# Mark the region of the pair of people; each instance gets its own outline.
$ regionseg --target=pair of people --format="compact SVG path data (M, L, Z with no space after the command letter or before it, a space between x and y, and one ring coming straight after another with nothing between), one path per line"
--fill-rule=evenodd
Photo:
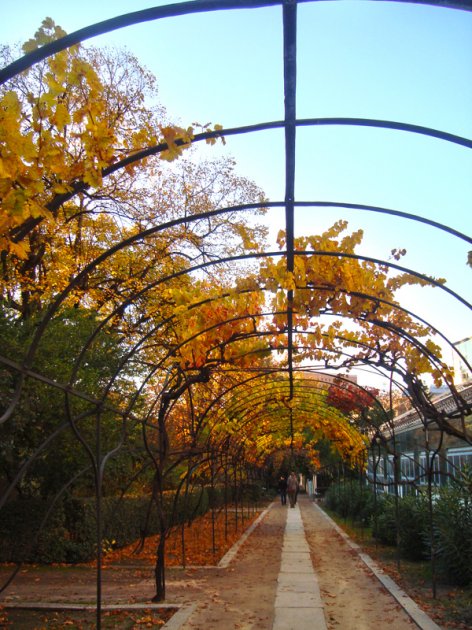
M298 492L299 486L298 479L295 473L292 471L289 476L287 480L283 477L280 478L278 485L282 505L286 504L287 493L289 499L290 507L294 509L297 499Z

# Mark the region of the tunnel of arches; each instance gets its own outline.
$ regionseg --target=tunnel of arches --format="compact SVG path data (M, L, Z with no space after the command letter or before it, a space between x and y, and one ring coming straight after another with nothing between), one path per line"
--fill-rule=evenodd
M98 541L105 537L101 506L110 497L145 495L156 514L161 535L156 562L156 599L165 598L164 548L178 505L201 495L204 487L243 487L298 466L308 476L321 471L333 477L341 464L364 475L369 449L383 441L386 449L394 429L394 408L397 400L407 401L426 427L472 444L470 424L471 401L457 385L435 339L450 347L470 370L467 359L443 333L397 300L394 293L405 284L447 293L453 303L470 310L468 300L439 280L400 264L401 252L387 260L357 253L361 237L339 221L321 235L294 236L296 209L342 208L395 217L407 225L413 222L471 245L472 239L457 229L403 209L295 198L296 130L337 125L374 128L419 135L470 149L472 141L443 131L398 122L349 118L297 119L296 112L297 2L202 2L198 0L131 13L46 42L0 71L5 88L13 90L22 74L69 53L76 44L99 34L140 22L207 11L280 6L283 22L284 120L228 129L208 128L199 133L170 126L144 148L133 146L99 161L98 173L72 172L70 180L41 190L42 208L8 224L2 245L8 271L3 280L1 374L1 428L7 448L1 502L3 508L21 496L36 495L47 504L34 545L64 498L73 495L94 497ZM244 137L270 129L282 130L285 144L285 198L269 201L256 188L227 204L213 203L184 212L177 192L161 199L165 212L155 209L152 221L114 217L100 195L110 181L126 187L126 178L145 177L165 160L177 160L191 146L232 136ZM101 231L88 244L90 252L64 282L53 277L51 284L19 274L29 254L21 245L49 231L43 225L55 225L62 239L65 224L87 220L86 200L94 202L90 221ZM259 243L257 221L280 207L286 213L275 250ZM453 403L447 410L437 407L424 383L425 375L446 388ZM386 391L359 384L356 374L376 374L386 382ZM213 228L226 234L228 245L211 241ZM28 308L14 310L18 295L28 296ZM98 543L97 604L99 608L101 547ZM445 5L451 9L468 10L467 2ZM60 268L64 261L57 257L50 264ZM175 499L169 508L169 492Z

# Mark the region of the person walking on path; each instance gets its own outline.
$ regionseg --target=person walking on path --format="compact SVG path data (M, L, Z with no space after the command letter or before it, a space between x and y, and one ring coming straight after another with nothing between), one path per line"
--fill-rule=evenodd
M287 491L289 499L290 507L294 508L297 500L298 488L298 480L296 474L292 471L289 476L287 482Z
M287 490L287 481L285 477L281 476L278 483L278 488L280 495L281 503L282 505L286 505Z

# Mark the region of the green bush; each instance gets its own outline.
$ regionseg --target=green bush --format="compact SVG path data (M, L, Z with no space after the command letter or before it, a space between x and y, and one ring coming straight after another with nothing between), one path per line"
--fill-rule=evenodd
M373 493L370 488L354 483L347 483L333 484L328 490L325 497L326 506L344 518L349 518L363 526L372 525L373 536L384 544L397 545L397 521L395 505L395 499L392 495L384 494L378 496L376 501ZM418 560L429 556L427 542L427 538L429 518L426 500L421 495L417 496L410 495L399 499L398 512L398 533L400 553L404 557L411 560Z
M332 484L325 495L325 506L343 517L350 518L363 525L370 517L373 536L382 543L397 546L397 528L399 551L403 558L416 561L429 558L431 554L431 530L428 498L425 494L411 495L398 498L398 514L397 516L395 496L383 493L377 497L377 510L374 515L374 494L354 483ZM441 489L434 501L433 512L433 539L438 569L441 575L450 582L464 586L472 583L472 504L471 483Z
M408 495L398 499L398 524L396 514L395 497L391 495L384 495L378 498L378 516L373 522L373 536L384 544L395 546L397 542L397 527L398 529L398 543L401 556L410 560L420 560L429 557L429 552L428 548L429 516L427 500L423 495Z
M347 483L339 483L331 485L325 496L325 504L327 508L334 511L344 518L349 518L363 526L367 526L374 512L374 495L370 488L357 482Z
M217 507L220 501L224 500L224 496L218 488L213 490L206 488L197 487L187 493L183 492L179 493L177 500L174 505L174 494L168 494L165 509L167 514L171 515L172 509L174 509L173 521L168 525L177 525L186 522L190 522L195 518L207 512L212 506L211 502L214 502L213 507Z
M267 493L263 487L262 483L252 482L248 482L244 487L243 492L243 496L245 501L253 502L257 503L263 500L267 497Z
M40 531L41 524L47 513L48 505L40 499L17 500L9 503L3 507L0 513L0 560L5 562L20 561L51 562L52 561L65 562L65 555L58 542L64 539L65 535L63 506L59 505L52 511L47 520L48 528Z
M378 509L376 518L372 520L372 533L373 537L383 544L393 546L395 546L397 542L397 534L394 497L391 495L384 493L379 495L377 501Z
M405 558L411 560L421 560L429 557L428 542L429 523L430 521L427 498L420 494L416 496L411 495L402 498L399 503L399 546L401 555Z
M460 585L467 585L472 583L472 498L470 492L465 488L457 486L442 489L437 499L434 507L433 534L439 571L451 582Z

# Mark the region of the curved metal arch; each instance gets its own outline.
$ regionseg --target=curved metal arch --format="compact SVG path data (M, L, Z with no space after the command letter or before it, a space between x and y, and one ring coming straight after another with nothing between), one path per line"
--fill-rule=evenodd
M346 291L342 289L336 289L338 291L361 297L387 305L404 312L412 316L435 332L441 336L466 364L470 368L469 364L463 355L455 348L450 340L437 329L420 317L411 311L405 308L381 298L353 291ZM103 326L115 316L120 309L126 308L127 304L131 304L133 299L139 297L142 293L138 293L130 296L127 300L116 307L114 311L103 320ZM361 206L358 204L340 204L340 208L349 205L357 209L362 208L369 210L398 214L397 211L389 210L372 206ZM220 210L223 212L231 212L235 210L244 210L252 208L262 207L264 204L243 204L239 206L233 206ZM427 220L425 222L445 230L451 233L451 229L446 226ZM311 205L318 203L325 206L324 202L302 202L297 205ZM454 234L472 243L472 239L461 233ZM270 206L284 206L284 202L267 203ZM311 289L324 290L328 291L330 289L320 286L315 287L310 287ZM204 215L196 215L190 220L197 220ZM422 220L414 215L406 215L415 220ZM145 287L142 292L148 291L148 287ZM299 291L305 287L297 287ZM208 301L206 299L202 304ZM404 213L399 214L405 215Z
M445 232L468 243L472 243L472 236L469 236L451 227L423 216L383 207L364 204L360 204L344 202L324 201L294 201L295 208L302 207L339 208L341 209L356 210L376 213L383 215L389 215L421 223ZM267 207L273 206L272 202L267 202ZM280 205L283 205L281 201Z
M442 366L437 364L438 358L432 355L432 353L413 337L409 335L402 336L398 331L391 330L387 325L385 329L396 334L410 343L420 351L423 355L428 357L440 372ZM257 339L267 335L269 337L275 334L283 336L287 331L281 331L277 333L270 331L252 332L224 343L225 346L252 338ZM202 334L220 326L216 324L207 329L200 331L188 339L183 342L178 347L182 347L189 341L197 338ZM332 352L339 356L345 355L351 360L359 360L344 352L339 349L330 351L320 347L319 351ZM351 345L363 345L361 342L336 336L337 339L343 340ZM240 356L242 357L253 354L258 354L262 352L267 352L268 348L251 351ZM312 335L316 333L308 330L302 331L294 330L294 333L302 335ZM275 347L269 347L271 351L283 350L288 351L288 346L279 346ZM254 318L254 315L250 316L237 317L229 321L236 321L248 318ZM369 350L381 354L375 348L363 346ZM212 347L209 352L219 349L221 344ZM293 351L300 350L299 346L292 344ZM371 365L370 360L364 359L365 364ZM304 349L314 350L311 346ZM221 362L216 361L215 367ZM381 355L386 358L386 352ZM321 334L326 337L326 332ZM281 314L287 314L284 310ZM380 327L384 327L379 324L375 324ZM268 314L263 314L260 316L265 316ZM297 371L294 366L293 371Z
M218 402L228 395L232 395L240 388L244 388L247 383L255 381L257 387L250 390L246 396L242 397L239 393L238 400L243 407L249 400L247 404L252 405L251 411L255 411L252 404L254 392L263 391L259 398L272 395L272 389L276 389L280 386L285 388L289 382L287 378L272 378L267 382L259 383L259 379L267 374L258 373L254 376L249 378L245 381L236 384L228 390L222 393L218 398ZM318 374L309 370L296 370L296 373L300 375L299 378L295 380L297 393L301 391L313 389L321 390L332 383L312 378L304 378L300 376L308 373L315 376ZM364 387L348 379L338 375L336 378L341 381L366 393L372 400L377 405L381 408L385 416L387 417L386 411L380 400ZM287 374L285 370L276 370L269 375L272 377L278 374L283 375ZM205 415L211 411L214 403L211 403L204 412ZM234 410L233 406L224 408L230 412ZM238 406L236 406L236 412L238 412Z
M332 350L321 348L324 352L336 354L336 356L346 356L350 362L354 361L368 366L375 369L383 376L386 376L379 369L379 364L373 362L367 358L354 357L340 349ZM336 338L351 345L355 345L363 347L368 351L380 354L378 349L367 345L359 341L354 342L352 339L347 339L337 334ZM287 372L288 368L280 368L270 369L270 372L261 368L246 368L236 368L236 371L242 372L264 371L264 374L279 372ZM255 337L270 336L274 334L273 331L263 331L257 334L252 334L247 336ZM345 362L340 365L327 365L325 361L323 369L328 368L338 370L344 368L346 364ZM320 371L315 368L302 368L299 366L293 368L294 372L311 371ZM288 345L280 345L270 348L271 351L288 350ZM258 354L262 352L266 352L268 348L251 351L242 356L254 354ZM294 346L294 350L305 349L313 350L313 347L306 347ZM397 365L397 371L405 376L408 372L400 370L401 366ZM314 335L314 331L303 331L303 335ZM388 368L385 364L385 370L392 371L392 365ZM218 370L218 364L216 364L214 370ZM326 332L322 334L326 337ZM227 368L224 373L228 373Z
M327 354L331 353L341 357L345 356L350 363L355 360L356 364L350 366L358 368L362 365L367 366L371 372L384 378L387 376L380 368L378 362L374 363L365 358L353 357L345 352L338 350L324 350ZM307 366L294 366L293 373L301 373L305 372L317 374L324 374L326 369L331 369L337 371L346 367L346 361L339 365L331 364L325 361L318 367L313 365ZM246 368L227 368L223 371L226 373L233 371L240 373L251 373L263 371L266 374L283 373L287 374L288 368L281 368L265 369L245 367ZM409 397L410 396L402 383L393 379L394 384ZM271 349L275 351L281 350L286 351L288 346L278 346ZM391 368L384 366L385 372L391 373ZM296 346L297 350L302 349L306 349L309 347L300 346ZM361 345L369 350L374 350L360 343L357 345ZM312 332L306 332L306 334L315 334ZM214 371L218 370L217 366Z
M427 127L394 121L385 121L373 119L349 118L315 118L311 119L296 119L292 122L294 127L319 126L356 126L389 129L413 133L442 140L468 148L472 148L472 140L470 139ZM276 121L274 122L261 123L233 128L227 128L223 131L211 131L195 134L191 142L193 144L211 139L217 139L223 137L276 129L286 129L286 121ZM144 149L118 161L102 170L102 177L105 177L129 165L133 164L151 156L156 155L168 149L168 145L164 142ZM71 199L78 193L88 190L90 186L83 182L74 183L70 192L56 195L47 205L48 210L53 211L57 210L62 204ZM39 218L31 220L32 225L38 225L43 219ZM186 146L187 142L178 140L174 143L178 146Z
M296 256L325 256L337 258L343 258L367 262L393 269L412 276L444 291L472 310L472 305L458 294L435 280L406 267L391 262L376 258L340 252L329 252L317 250L307 250L303 251L296 251ZM138 297L152 289L170 280L204 269L221 264L238 261L266 258L287 257L287 251L263 252L233 256L221 258L216 261L209 261L165 276L151 283L138 292L134 294L121 303L119 308L122 309L129 305ZM115 252L115 247L113 253L109 250L89 264L82 272L75 277L73 282L59 295L50 307L39 325L34 338L30 346L30 350L24 362L25 368L31 363L39 340L46 326L61 304L77 284L93 269ZM115 315L119 309L114 310Z
M239 337L233 341L234 343L251 338L260 338L265 336L269 337L275 334L284 335L284 332L274 333L274 331L261 331L256 333L249 333L243 337ZM356 360L372 367L377 366L366 358L362 359L357 358L340 350L327 350L320 347L320 351L331 352L339 356L345 355L351 361ZM281 350L288 351L288 345L284 346L280 346L254 350L252 350L242 355L242 357L254 354L259 354L268 350L275 351ZM358 341L354 343L364 347L369 351L379 353L377 349L365 345ZM154 366L153 373L159 369L164 363L164 362L172 353L163 358L160 365ZM354 342L352 339L345 339L341 336L337 336L338 339L347 341L353 346ZM301 334L310 335L316 334L312 331L297 331ZM218 360L213 367L214 371L222 363ZM200 331L191 338L196 338L205 331ZM332 369L339 369L344 366L334 366L333 364ZM300 371L299 368L293 367L294 372ZM264 370L264 368L252 368L252 370ZM185 340L179 347L183 346L189 340ZM294 351L300 348L298 346L293 346ZM237 368L238 371L244 371L245 368ZM252 319L255 315L245 316ZM211 349L215 350L219 347L215 346ZM271 373L279 371L275 368ZM245 317L235 318L236 319L245 319ZM314 350L310 346L309 350ZM283 371L288 371L286 367ZM210 328L218 327L217 325ZM322 336L326 336L325 332Z
M294 126L314 126L339 125L373 127L405 131L435 138L460 145L472 149L472 140L459 136L438 130L394 121L384 121L372 119L338 118L317 118L311 119L294 120ZM223 131L209 131L194 135L191 143L193 144L211 139L217 139L225 136L238 135L273 129L284 129L286 124L284 120L274 122L262 123L234 128L228 128ZM165 151L169 146L165 143L161 143L136 152L101 170L104 178L126 167L149 157ZM54 212L62 205L81 192L87 191L91 186L83 182L77 182L72 185L72 191L65 193L57 194L46 206L49 211ZM416 216L373 206L363 206L356 204L341 204L341 207L351 207L355 209L370 209L400 216ZM21 240L22 236L35 226L43 221L42 217L26 220L27 229L25 233L23 225L15 236L15 240ZM451 228L441 228L470 242L470 238L463 234ZM419 221L440 227L439 223L418 216ZM293 200L293 207L307 204L311 206L311 202L297 202ZM286 207L286 202L271 202L275 206ZM183 146L188 143L176 139L176 146ZM262 207L266 204L257 204L253 207ZM246 210L251 206L247 203ZM149 233L155 230L150 228Z
M354 361L369 366L369 368L375 368L378 373L384 377L387 375L380 370L380 365L390 374L393 384L403 392L409 399L413 407L415 407L415 402L410 393L401 382L393 378L394 371L401 375L405 380L409 373L404 366L396 361L395 365L385 365L384 359L387 353L382 353L376 348L370 346L358 340L354 341L351 339L342 337L341 335L336 335L335 338L343 342L363 348L367 351L376 353L380 358L383 363L375 362L369 358L352 356L346 352L338 350L325 350L325 352L335 354L341 356L346 356L349 362ZM332 365L325 365L325 368L336 369L336 370L346 368L346 362L338 366ZM311 331L303 331L302 335L310 335L315 334ZM417 381L417 376L412 377Z
M343 421L341 413L337 414L333 411L333 408L326 408L325 417L340 428L342 430L349 431L349 424ZM280 419L281 425L286 424L288 429L287 436L293 439L293 427L292 410L285 409L286 417ZM256 433L255 442L269 435L273 435L279 430L277 429L271 430L271 427L262 432ZM329 427L320 427L319 428L320 433L328 437L329 431ZM252 417L244 422L242 426L248 426L254 422L254 418ZM269 451L279 450L280 446L278 445L273 445L273 447L268 447ZM229 437L238 441L241 436L238 434L233 434ZM309 417L311 412L309 408L303 410L303 414ZM250 439L247 435L244 435L242 439L247 442ZM308 420L305 425L307 427L311 426ZM290 391L290 385L288 380L286 384ZM313 405L313 410L317 409L317 405Z
M231 439L234 435L238 440L241 430L257 423L261 410L265 411L272 420L272 427L274 424L273 413L267 409L267 397L261 394L255 408L253 398L251 401L253 406L251 409L251 414L245 413L249 407L243 407L240 411L244 416L241 423L238 424L238 433L230 434ZM276 428L269 428L262 433L256 431L256 438L262 436L271 435L286 428L287 435L293 437L293 421L292 417L295 412L279 404L278 409L285 413L285 416L278 416L278 425ZM336 412L334 407L327 406L323 411L323 415L329 420L347 428L348 424L345 417L339 410ZM298 415L302 414L308 418L315 411L319 410L319 405L312 401L312 405L307 404L308 396L301 402L306 405L303 409L297 407ZM287 378L283 384L289 393L290 390L290 384ZM325 427L325 431L321 425L319 429L323 434L329 431L329 427ZM314 394L319 397L319 392ZM310 425L308 420L306 426ZM246 434L243 438L247 439Z
M280 370L274 369L270 373L259 372L243 381L232 384L230 387L213 399L211 403L207 407L201 414L200 423L215 410L214 408L218 405L215 418L222 416L225 412L221 410L222 400L228 396L231 396L237 393L241 402L243 399L237 390L244 389L250 383L266 377L272 377L278 374L286 374L286 370ZM288 378L275 380L271 378L269 380L259 384L261 388L258 387L256 391L263 391L264 385L267 391L267 387L275 388L281 385L285 387L288 385ZM260 398L267 398L267 395L273 395L265 390L265 393L261 394ZM300 379L297 384L304 383L309 379ZM254 391L252 389L251 394L244 398L253 398ZM254 409L254 404L251 408Z
M25 55L12 63L0 72L0 84L4 82L38 62L56 53L93 37L132 25L160 19L204 12L233 9L253 9L284 5L285 0L193 0L184 2L151 8L122 15L80 29ZM420 4L467 11L471 11L472 7L469 0L394 0L394 2L412 4ZM297 0L297 4L319 1L322 0ZM370 0L374 1L388 1L386 0Z
M404 312L420 321L425 325L429 327L433 332L437 332L448 344L452 346L451 342L439 331L430 325L424 320L409 310L381 298L376 298L364 293L346 291L347 294L359 296L371 300L386 304ZM235 321L247 318L256 318L274 315L274 312L262 312L264 313L250 314L240 317L230 319L229 321ZM182 347L186 342L198 337L197 336L215 328L219 325L223 325L228 322L222 322L209 328L203 329L190 338L182 342L179 347ZM210 300L205 300L197 304L189 306L189 311L193 306L197 307L202 304L208 304ZM330 290L323 287L310 287L306 290ZM410 342L416 344L416 339L410 338ZM222 294L221 298L229 297L229 294ZM247 291L250 292L257 291L256 289L248 289ZM216 297L210 301L217 301L220 297ZM302 334L303 331L294 330L294 332ZM265 291L265 288L260 288L259 291ZM333 316L340 316L339 314L333 313ZM153 331L149 331L149 336L153 334ZM435 361L440 360L436 357L433 357ZM169 320L164 320L163 324L167 322ZM431 355L430 350L426 354ZM462 356L460 352L458 356ZM392 329L391 332L395 332Z
M279 371L275 370L270 372L265 372L259 371L255 374L253 374L244 380L234 383L222 392L212 400L202 412L201 417L205 417L212 412L214 407L222 402L225 397L233 395L237 389L242 388L259 379L270 377ZM271 381L269 379L269 385L271 385Z
M209 301L207 300L206 300L201 303L206 303ZM371 363L367 361L367 364L371 365ZM131 403L130 408L131 408L133 403ZM206 332L204 331L199 331L202 332ZM250 317L254 317L253 315ZM372 350L372 348L369 349ZM296 331L299 332L301 331ZM263 316L262 314L261 316ZM150 334L152 334L151 332ZM352 343L352 340L351 341Z
M410 400L413 407L421 414L421 411L411 393L403 384L392 377L393 369L403 376L405 380L409 373L398 362L395 367L392 365L384 365L385 370L389 373L393 384L401 390ZM367 358L355 357L339 350L328 350L327 353L331 352L337 355L341 356L345 355L349 361L355 360L357 362L366 365L378 372L385 377L379 367L380 363L374 363ZM328 368L338 370L344 368L346 364L344 361L340 366L326 364L320 370L321 371ZM368 351L372 351L379 354L379 350L357 341L356 345L362 346ZM293 371L300 372L310 370L314 372L320 371L314 367L304 368L296 367ZM287 351L287 346L280 346L272 350L282 350ZM335 336L341 340L353 343L352 339L346 339L340 336ZM283 373L288 373L288 368L274 370ZM315 334L311 331L304 331L305 336ZM461 401L467 410L469 407L462 399ZM417 380L417 376L412 378Z
M201 264L189 269L182 270L154 282L129 298L115 309L114 313L131 303L138 297L153 288L166 281L206 267L234 260L245 260L254 258L275 257L285 256L287 252L273 252L241 255ZM338 252L325 252L310 250L308 251L297 251L296 255L310 256L314 255L356 259L367 261L393 268L412 275L428 282L445 290L464 303L470 308L472 307L457 294L441 284L408 268L390 262L372 258ZM37 331L26 360L21 367L20 374L24 374L28 365L32 360L39 340L47 324L60 304L67 296L76 282L83 278L85 274L85 269L62 293L53 304L48 311ZM88 265L87 273L110 255L110 250ZM96 330L98 335L98 330L106 324L113 314L102 322ZM17 390L17 397L21 390L22 382L20 379ZM160 226L156 230L164 229Z
M327 118L293 119L293 127L324 126L357 126L387 129L414 133L452 143L467 148L472 148L472 140L467 138L432 128L395 121L386 121L373 119L351 118ZM221 130L204 132L194 135L191 144L223 137L286 128L286 121L261 122L260 123ZM118 161L102 170L102 176L105 177L127 166L164 151L169 148L166 143L161 143L142 150ZM89 188L87 184L80 182L75 184L71 192L59 195L51 202L52 206L47 205L49 210L53 210L76 194ZM185 146L188 142L177 139L175 143L178 146ZM383 0L368 0L372 1L385 1Z
M44 319L47 324L55 311L70 293L89 273L116 253L148 237L171 227L211 217L241 209L242 210L258 207L262 208L266 204L247 204L220 209L187 217L181 217L150 228L121 241L104 252L88 264L58 296L46 313ZM420 279L441 287L472 310L472 305L443 285L422 274L388 261L339 252L337 256L355 258L381 265L412 275ZM237 256L224 258L187 269L184 274L215 264L247 259L288 255L287 252L269 252ZM335 256L334 252L322 252L313 250L311 254ZM468 242L472 242L472 238L460 233L454 234ZM286 206L285 202L274 202L274 206ZM297 255L309 255L310 252L297 251ZM450 232L450 227L434 225ZM365 206L365 208L376 208L371 206ZM434 224L428 220L427 224ZM42 322L40 328L45 327ZM398 211L389 211L390 214ZM125 306L129 302L123 302ZM141 294L137 293L134 298ZM417 220L422 220L419 216Z
M439 357L435 355L422 343L404 329L392 325L389 321L375 320L358 315L352 318L355 321L363 321L384 329L410 342L412 346L417 348L422 354L430 359L436 366L440 372L442 368ZM257 314L249 314L228 319L201 330L190 337L181 342L175 349L179 349L185 346L185 344L199 337L199 336L226 324L247 319L254 319L281 314L285 315L288 311L282 311L278 312L265 312ZM209 353L218 348L250 338L257 338L266 334L271 335L275 334L280 335L286 334L286 331L282 331L276 332L272 330L267 331L253 332L230 339L210 348ZM343 319L349 319L349 316L334 312L332 313L323 313L327 316L340 317ZM294 326L293 333L301 335L312 332L305 330L299 330ZM357 343L352 340L346 340L352 344ZM373 296L365 296L369 299L374 300ZM352 292L346 291L351 296ZM312 290L310 287L306 290Z
M371 322L369 318L358 315L353 320L364 321L399 336L409 342L412 346L417 348L424 356L428 357L436 365L437 369L441 371L442 367L440 363L440 359L429 350L418 340L406 331L381 320ZM251 320L278 314L286 314L287 311L274 312L268 311L269 312L255 313L234 317L202 329L184 340L174 348L162 359L162 363L177 350L182 348L191 341L206 333L224 326L229 323L251 319ZM251 338L259 338L263 336L280 335L286 334L286 331L278 331L269 330L265 331L256 331L239 335L233 339L230 339L213 346L209 349L208 354L217 349ZM328 315L349 319L349 316L337 313L327 314ZM293 328L295 334L308 334L312 331L304 331ZM353 340L344 340L352 343L358 343Z
M393 121L384 121L372 119L346 118L319 118L299 120L294 119L293 126L309 126L342 125L384 128L420 134L456 144L468 148L472 148L472 140L435 129ZM211 139L216 139L226 136L238 135L273 129L286 129L286 121L277 121L256 124L234 128L228 128L223 131L212 131L195 134L191 142L193 144ZM119 170L151 156L156 155L168 149L168 145L164 142L136 152L132 155L117 161L112 165L101 170L103 178ZM74 183L70 192L56 195L46 206L49 211L54 212L63 204L71 199L77 194L88 190L90 186L83 181ZM27 220L28 230L42 222L42 218ZM188 143L177 139L175 143L178 146L184 146Z
M139 395L139 392L137 392L136 395L130 403L127 410L126 414L130 414L130 412L135 402ZM369 361L366 359L361 360L368 365L374 368L374 364L373 364ZM262 313L257 315L258 316L263 317L267 315L268 314L270 315L271 313ZM256 316L254 314L246 316L252 319ZM265 334L269 335L273 334L273 331L267 331ZM368 350L371 351L375 351L375 349L369 347ZM157 364L154 371L153 369L153 372L158 369L160 368ZM165 359L165 356L161 362L161 366L164 363ZM305 331L304 330L305 334L310 334L310 331ZM205 331L200 331L199 334L203 333L201 332L205 332L208 330L203 330ZM208 300L206 300L202 303L208 303ZM148 334L152 334L156 331L152 331ZM348 341L352 344L352 340L345 340ZM300 334L302 334L302 332L300 331L296 331ZM195 306L197 306L201 305L201 303L199 303ZM351 355L347 355L351 359L352 359ZM235 318L238 319L244 319L244 317L240 318ZM339 350L336 354L340 354ZM152 412L150 411L149 410L148 415ZM119 372L121 368L119 368L118 371ZM256 336L261 336L260 334ZM340 353L343 354L345 353ZM151 376L150 374L149 377Z
M20 376L14 396L17 399L22 388L24 371L31 363L42 335L47 325L62 303L76 285L92 270L114 253L125 246L124 242L117 246L111 248L89 264L84 270L75 277L73 282L68 285L50 306L37 329L26 356L21 367ZM219 264L233 261L286 256L287 252L265 252L228 257L208 262L171 274L148 285L141 291L136 293L121 304L120 308L126 307L139 296L168 280L186 275L192 272ZM310 250L308 251L297 251L296 254L310 256L315 255L362 260L389 267L414 276L442 289L453 296L461 302L472 308L461 296L439 283L408 268L386 261L379 259L351 254L346 254L339 252L326 252ZM163 229L161 225L156 231ZM132 238L127 240L136 240Z
M249 378L242 382L236 383L216 397L213 400L204 411L197 422L197 425L201 428L202 423L206 417L210 415L217 404L218 406L216 417L220 417L224 413L221 409L220 403L224 398L245 387L249 382L256 381L266 376L273 377L277 371L270 374L259 373ZM272 389L280 388L280 386L287 387L288 383L287 378L274 380L272 378L264 384ZM308 379L299 379L297 382L297 386L296 390L297 394L301 391L308 389L307 387ZM263 390L263 384L259 390L265 392L259 397L262 399L266 399L271 394ZM251 398L252 404L252 410L254 410L254 397L251 395L244 398ZM243 397L239 396L239 400L242 404ZM343 417L342 411L338 414ZM253 394L255 390L251 390L251 394ZM309 385L313 385L312 381ZM338 420L343 418L338 417ZM211 426L210 429L210 436L211 434ZM381 405L381 402L377 401Z
M344 414L331 405L326 404L326 408L321 409L319 402L316 398L322 399L321 388L310 387L296 379L292 399L294 407L290 409L273 397L279 392L290 391L289 378L272 382L273 390L265 391L261 388L244 397L238 396L238 406L229 409L229 419L244 415L244 420L243 424L238 425L238 431L249 424L268 418L273 418L274 413L284 412L279 417L280 424L285 426L288 414L292 413L298 415L320 411L330 417L342 422L347 418ZM290 433L290 425L285 427ZM306 390L311 390L309 394Z
M367 317L358 316L355 321L362 321L366 322L392 333L402 339L409 342L411 346L416 348L421 354L429 359L436 367L438 371L442 371L441 360L421 342L409 332L402 328L392 325L389 321L373 320ZM339 317L344 318L343 316L337 313L324 313L325 316ZM352 340L345 339L346 342L352 344L361 345ZM301 331L295 330L297 334L303 335L307 331Z
M337 288L336 291L345 293L357 297L389 306L410 316L429 329L435 334L440 336L465 364L472 372L472 365L469 364L467 358L456 348L451 340L438 329L416 313L398 304L395 303L380 297L375 297L371 295L356 291L351 291L343 289ZM333 290L319 285L315 287L308 287L308 290L331 291ZM299 291L304 289L307 287L297 287ZM340 315L334 312L333 315L339 317ZM327 313L323 314L327 316L331 314Z
M381 370L378 364L373 362L366 358L361 358L355 357L339 350L325 350L328 354L332 353L338 356L346 356L351 363L354 359L359 364L367 365L372 370L379 375L385 378L386 374ZM346 364L344 361L341 365L328 364L324 362L323 366L318 368L312 365L304 367L298 366L293 368L293 373L302 373L306 372L314 374L324 374L326 369L338 370L345 368ZM392 379L393 384L409 398L414 406L414 402L405 385L395 379ZM277 374L275 373L287 374L289 368L277 368L263 374ZM256 373L260 371L259 369L246 369L238 369L237 372L245 371L251 373L255 371ZM280 346L272 349L273 351L282 350L286 351L288 346ZM392 367L384 366L385 371L391 374ZM372 351L373 349L362 344L357 344L363 346L367 349ZM304 349L304 347L296 346L295 350ZM315 334L306 330L305 334ZM398 372L402 373L398 367ZM407 374L405 370L404 375Z

